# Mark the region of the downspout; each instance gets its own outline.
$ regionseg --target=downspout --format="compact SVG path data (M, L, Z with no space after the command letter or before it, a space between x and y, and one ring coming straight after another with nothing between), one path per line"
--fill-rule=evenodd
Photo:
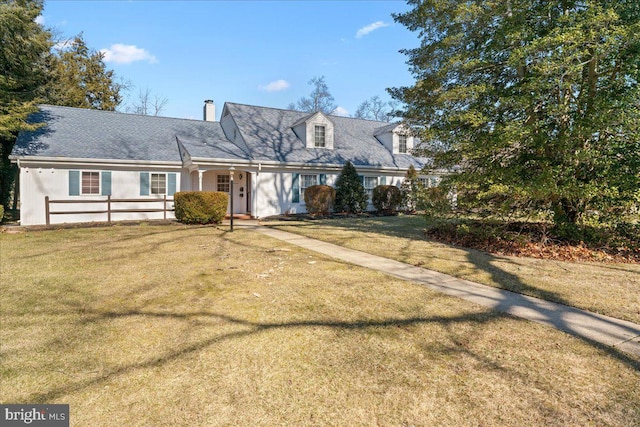
M253 197L255 207L254 214L255 218L258 219L260 218L259 211L258 212L259 207L258 196L259 190L260 174L262 167L261 163L258 164L258 169L256 173L256 177L254 187L253 185L254 199Z
M20 160L18 157L16 160L17 167L17 171L16 176L14 182L14 190L12 208L15 212L18 208L18 201L20 197Z

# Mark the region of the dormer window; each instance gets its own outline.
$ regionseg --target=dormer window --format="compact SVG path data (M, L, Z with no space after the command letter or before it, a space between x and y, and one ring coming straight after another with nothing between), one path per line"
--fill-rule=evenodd
M411 131L406 125L399 123L393 123L379 128L374 132L374 136L393 154L410 154L417 143L416 137L412 136Z
M334 148L334 123L330 118L321 112L316 112L301 118L290 127L295 134L303 143L305 147L311 149L315 148L328 149L330 150Z
M315 125L314 130L314 146L318 148L324 148L326 145L326 130L325 126L323 126Z
M398 152L401 153L407 153L407 136L405 135L398 135Z

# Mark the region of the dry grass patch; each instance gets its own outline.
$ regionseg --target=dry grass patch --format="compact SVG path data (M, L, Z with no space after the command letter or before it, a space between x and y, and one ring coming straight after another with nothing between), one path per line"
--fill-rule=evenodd
M419 216L397 216L399 217L349 218L337 220L291 221L274 221L267 224L284 230L412 264L480 283L560 303L630 321L640 324L640 264L627 264L571 262L510 256L499 256L480 251L462 248L428 240L424 237L425 219Z
M637 425L640 421L640 362L549 328L507 316L384 275L325 258L245 229L230 233L212 227L156 226L117 227L52 231L0 236L2 271L0 301L0 402L70 403L72 425L128 426L223 425L462 425L556 425Z

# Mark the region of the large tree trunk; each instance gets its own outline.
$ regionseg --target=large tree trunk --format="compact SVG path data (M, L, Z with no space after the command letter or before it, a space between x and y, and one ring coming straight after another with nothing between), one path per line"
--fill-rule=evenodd
M552 207L554 214L554 223L558 224L565 223L576 224L580 218L582 212L579 208L580 203L576 201L565 198L562 198L552 203Z

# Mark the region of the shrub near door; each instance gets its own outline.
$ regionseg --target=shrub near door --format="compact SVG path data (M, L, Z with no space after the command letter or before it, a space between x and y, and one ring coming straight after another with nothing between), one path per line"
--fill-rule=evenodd
M219 224L224 218L227 212L228 200L228 194L224 192L205 192L200 191L196 192L179 192L174 194L175 208L175 215L177 220L186 224Z

